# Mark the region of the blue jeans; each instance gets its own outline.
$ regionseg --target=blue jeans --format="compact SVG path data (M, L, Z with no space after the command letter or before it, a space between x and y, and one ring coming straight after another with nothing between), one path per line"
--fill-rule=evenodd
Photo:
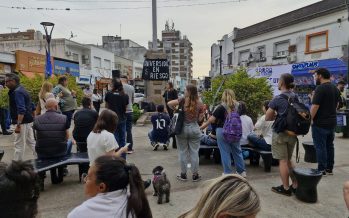
M254 147L260 150L265 151L271 151L271 145L267 144L264 138L259 136L254 133L252 133L247 136L248 141L249 141L253 146Z
M119 121L116 131L114 133L115 138L119 146L120 147L124 147L126 144L126 120L122 120L124 121ZM125 153L120 156L126 160L126 155Z
M126 136L127 134L126 142L129 143L130 143L129 148L127 149L132 150L133 150L133 140L132 133L133 117L133 112L128 112L130 113L126 113Z
M217 140L213 138L208 135L203 134L201 137L200 141L200 145L201 144L209 146L217 146Z
M223 128L217 128L216 131L217 141L221 156L224 174L229 174L233 173L231 161L231 154L232 154L236 169L237 173L242 174L245 170L245 165L242 153L241 147L239 143L239 142L234 143L230 143L226 142L223 136Z
M164 138L162 139L157 139L154 137L154 133L153 131L155 130L151 130L148 134L148 137L151 143L158 143L156 142L165 143L163 144L169 143L169 136L165 141Z
M317 159L318 163L318 169L319 171L323 171L327 169L329 170L333 170L334 162L334 142L333 144L335 134L334 133L334 129L327 129L318 127L313 125L312 128L312 135L314 143L316 150Z

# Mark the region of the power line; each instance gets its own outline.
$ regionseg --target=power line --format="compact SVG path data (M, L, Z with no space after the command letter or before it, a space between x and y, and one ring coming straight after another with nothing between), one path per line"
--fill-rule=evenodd
M106 10L132 10L147 9L151 8L151 6L131 7L110 7L90 8L59 8L45 7L47 8L41 7L30 7L12 6L0 5L0 8L12 9L25 10L41 10L62 11L85 11ZM185 7L202 6L213 5L224 4L235 3L244 1L248 1L246 0L232 0L228 1L219 1L215 2L199 3L184 4L174 5L168 5L158 6L158 8L174 8Z

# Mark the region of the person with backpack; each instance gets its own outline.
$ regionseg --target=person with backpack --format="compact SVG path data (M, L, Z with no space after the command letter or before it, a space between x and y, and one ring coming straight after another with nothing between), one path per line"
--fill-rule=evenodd
M317 86L312 101L311 113L313 121L312 128L312 135L314 143L316 149L316 153L318 164L318 170L322 172L323 176L329 175L333 175L334 157L334 145L333 143L335 135L334 133L337 122L336 115L336 109L338 106L341 99L340 91L331 83L330 78L330 72L324 68L320 68L315 71L314 77L315 76Z
M173 100L168 102L168 106L173 109L177 106L183 109L184 113L184 120L182 128L179 134L176 135L176 139L178 143L179 153L179 157L181 168L181 173L177 175L177 179L183 181L187 181L187 167L190 168L193 174L192 177L192 181L195 182L201 180L201 176L199 174L199 154L200 140L202 133L199 128L198 122L204 118L204 114L203 105L199 100L198 94L197 87L191 84L187 85L184 98L180 98L177 100Z
M273 158L279 160L279 170L282 183L280 186L273 187L270 189L274 192L288 196L291 196L293 191L297 188L297 183L292 173L294 166L292 162L292 156L297 140L297 136L289 134L286 129L286 118L289 106L289 102L288 99L293 99L297 98L295 94L292 89L295 87L294 81L294 77L289 73L285 73L281 75L278 83L278 87L281 92L281 94L273 98L269 104L269 108L266 113L265 118L266 121L271 121L275 120L273 127L272 140L272 154ZM293 181L292 185L290 187L289 181L289 177Z
M229 174L233 173L231 162L231 156L232 154L237 173L244 177L246 177L245 163L244 162L242 151L240 144L240 140L242 135L242 128L240 116L237 112L237 107L238 103L235 99L235 94L233 90L229 89L225 89L222 95L221 103L214 111L211 117L199 129L204 129L210 124L214 123L217 127L216 131L217 141L220 152L223 168L223 174Z

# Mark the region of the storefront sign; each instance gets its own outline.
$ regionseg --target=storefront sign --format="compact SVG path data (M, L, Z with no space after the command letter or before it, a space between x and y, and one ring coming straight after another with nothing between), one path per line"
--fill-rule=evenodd
M169 80L169 61L166 59L146 59L144 62L143 66L142 77L145 80Z
M54 74L69 74L75 77L79 77L80 74L79 63L66 60L60 59L56 59L55 57L54 62Z
M44 55L34 53L23 51L16 51L16 70L29 72L40 73L44 73L45 71L46 56Z
M299 70L303 70L310 69L308 70L314 69L319 67L319 62L317 61L313 61L309 62L306 62L294 64L292 66L292 70L294 71Z
M280 94L280 92L278 88L278 84L281 74L286 73L291 73L292 67L292 65L279 65L275 66L259 67L249 68L248 70L248 74L252 77L260 78L262 77L267 78L272 88L274 96Z

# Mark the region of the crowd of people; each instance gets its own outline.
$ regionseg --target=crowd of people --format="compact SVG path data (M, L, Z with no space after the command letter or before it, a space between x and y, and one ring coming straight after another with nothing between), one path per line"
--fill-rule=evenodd
M20 200L23 204L14 204L10 217L33 217L37 212L36 200L39 196L36 185L37 176L29 162L23 162L26 145L32 150L35 157L43 159L69 155L75 143L78 151L88 153L90 164L88 173L85 177L85 193L89 199L69 213L68 217L97 217L101 216L112 217L153 217L144 190L151 184L147 181L143 181L137 167L128 163L126 155L134 152L132 130L134 88L128 84L127 77L112 80L112 88L103 99L96 90L84 90L85 96L82 100L82 109L77 111L76 92L69 89L66 76L60 77L56 86L45 80L40 91L38 105L34 105L27 90L21 85L18 75L11 73L6 75L6 85L9 89L9 100L11 120L15 126L14 155L13 162L8 166L0 164L0 185L0 195L12 191L16 193L18 188L26 184ZM285 129L281 129L276 126L287 112L290 98L297 102L297 96L293 90L295 86L293 75L285 73L281 75L278 86L281 94L263 103L262 108L264 113L255 124L247 114L248 109L244 99L237 99L233 90L227 88L223 91L221 101L206 120L205 107L200 98L196 86L187 84L184 96L180 98L170 82L164 95L166 111L164 105L157 105L157 112L151 119L153 128L148 134L153 150L157 150L161 144L167 151L171 137L174 148L178 148L179 166L178 181L188 181L188 168L192 174L191 181L196 182L202 178L199 172L199 154L200 144L217 145L220 152L223 171L223 176L215 179L194 208L179 217L185 218L196 217L255 217L260 209L260 201L257 193L245 179L247 175L242 146L252 146L264 151L272 151L273 158L279 161L279 171L282 184L271 188L273 192L289 196L296 191L298 184L292 172L294 165L292 158L297 136L288 134ZM334 159L334 129L336 125L336 111L341 100L340 90L330 82L330 72L326 69L320 68L315 71L314 76L318 86L315 90L310 111L312 120L312 135L318 159L318 169L323 176L333 175ZM173 134L170 127L179 110L183 114L180 132ZM344 187L344 197L349 210L349 186L347 182ZM71 119L74 120L73 134L70 138ZM104 100L106 109L100 112L100 105ZM26 213L28 216L20 216L15 214ZM210 130L208 135L203 133L206 129ZM222 192L229 196L222 198Z

